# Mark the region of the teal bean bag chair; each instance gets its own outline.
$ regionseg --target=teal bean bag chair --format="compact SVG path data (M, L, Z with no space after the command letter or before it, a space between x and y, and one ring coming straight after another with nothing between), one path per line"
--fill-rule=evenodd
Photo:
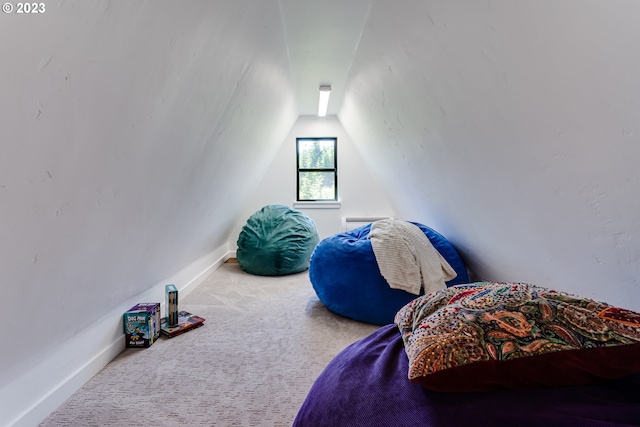
M308 270L310 263L310 257L319 241L319 235L314 221L303 213L283 205L267 205L252 215L243 227L238 237L236 257L241 268L247 273L266 276L274 276L291 274Z
M369 236L371 223L347 232L339 233L322 240L317 246L311 258L309 273L310 280L319 299L330 311L345 317L372 324L383 325L393 323L396 312L405 305L418 296L400 289L392 289L380 272ZM466 267L456 250L444 237L432 229L422 224L411 222L422 230L436 250L441 254L456 272L457 276L446 283L446 287L470 282Z

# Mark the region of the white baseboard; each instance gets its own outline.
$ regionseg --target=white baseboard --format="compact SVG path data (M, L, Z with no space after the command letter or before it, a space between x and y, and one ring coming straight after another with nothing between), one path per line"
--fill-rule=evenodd
M175 283L182 296L186 295L235 253L228 250L227 243L203 257L195 261L176 274L149 290L121 304L109 314L48 353L47 358L11 383L0 386L0 401L3 408L0 426L21 427L32 427L37 425L56 409L99 371L124 350L125 344L122 329L122 314L138 302L159 301L164 306L165 291L164 284Z

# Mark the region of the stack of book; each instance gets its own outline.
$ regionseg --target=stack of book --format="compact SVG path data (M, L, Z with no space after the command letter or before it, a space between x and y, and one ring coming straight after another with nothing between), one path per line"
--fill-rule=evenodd
M162 319L161 330L161 334L170 338L171 338L203 325L205 320L204 318L197 316L186 311L178 311L178 323L173 326L169 325L166 317Z
M178 288L173 284L167 284L165 287L166 301L166 315L162 321L160 330L161 334L170 338L188 331L203 325L205 319L201 317L192 314L186 311L178 311Z

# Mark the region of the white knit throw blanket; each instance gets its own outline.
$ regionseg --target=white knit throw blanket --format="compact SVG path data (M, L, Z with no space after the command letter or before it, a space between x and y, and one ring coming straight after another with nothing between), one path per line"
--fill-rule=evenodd
M369 236L381 274L387 281L391 288L403 290L419 296L422 287L426 294L446 287L445 282L451 280L458 275L444 258L433 246L426 235L418 226L405 221L390 219L385 219L372 223Z

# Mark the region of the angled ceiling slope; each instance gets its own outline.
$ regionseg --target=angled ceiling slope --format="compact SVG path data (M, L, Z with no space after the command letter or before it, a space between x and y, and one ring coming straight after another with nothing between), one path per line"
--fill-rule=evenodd
M317 115L319 88L320 84L331 84L332 90L327 114L336 115L342 103L346 79L354 59L363 29L367 20L372 0L326 0L322 1L312 0L280 0L280 6L296 93L299 115Z

